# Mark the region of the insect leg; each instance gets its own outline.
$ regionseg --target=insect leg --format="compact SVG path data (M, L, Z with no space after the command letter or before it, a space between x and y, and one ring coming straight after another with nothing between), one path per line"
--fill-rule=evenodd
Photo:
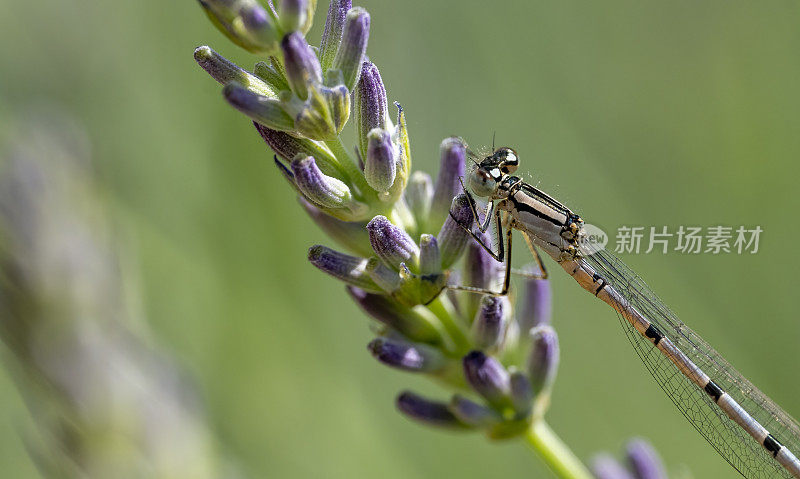
M479 230L483 233L487 230L491 221L492 215L495 206L493 201L489 201L486 211L485 211L483 223L482 224L477 210L477 206L473 196L465 187L463 183L463 178L459 176L459 181L467 198L474 221L478 226Z
M529 234L523 231L521 231L531 252L534 258L534 260L540 272L538 273L532 273L515 269L513 273L532 279L548 279L548 273L543 261L538 250Z
M467 230L476 242L497 261L505 264L504 284L501 292L492 291L488 289L465 286L447 286L448 289L495 296L503 296L507 295L510 285L511 266L510 268L512 245L512 238L513 228L509 226L505 231L505 242L502 237L503 228L501 216L501 210L495 210L494 215L496 219L499 240L498 253L493 252L485 243L482 239L470 230Z

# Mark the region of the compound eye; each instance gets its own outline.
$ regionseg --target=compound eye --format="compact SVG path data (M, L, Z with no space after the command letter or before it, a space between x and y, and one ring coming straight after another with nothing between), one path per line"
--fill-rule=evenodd
M470 188L474 194L480 197L492 197L497 187L497 183L491 176L489 173L482 169L478 169L470 174L469 181Z
M505 173L513 173L517 168L519 164L518 156L515 151L511 148L507 147L503 147L502 150L503 159L501 167Z

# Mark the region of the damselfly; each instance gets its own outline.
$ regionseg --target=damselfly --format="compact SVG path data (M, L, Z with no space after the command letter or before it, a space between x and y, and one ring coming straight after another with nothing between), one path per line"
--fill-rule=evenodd
M586 290L611 306L617 313L634 348L658 383L691 423L732 466L747 478L800 477L800 462L793 453L800 451L800 427L798 423L732 367L700 337L680 321L637 275L611 253L587 247L584 223L580 216L544 192L512 175L519 163L516 151L503 146L481 160L467 178L471 193L465 189L479 233L468 230L474 239L496 259L507 264L503 290L498 292L468 287L453 288L479 293L505 295L510 285L512 232L515 228L524 236L542 271L546 275L537 247L551 257ZM481 237L495 219L498 238L498 252L494 252ZM473 194L489 201L482 221Z

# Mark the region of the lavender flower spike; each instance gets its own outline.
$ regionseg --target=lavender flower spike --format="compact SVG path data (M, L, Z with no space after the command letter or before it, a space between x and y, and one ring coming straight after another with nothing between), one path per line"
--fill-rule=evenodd
M374 357L384 364L389 366L408 371L417 372L433 372L441 368L444 362L444 357L440 351L432 347L421 344L415 344L384 338L377 338L369 343L368 348Z
M530 334L532 346L528 360L528 374L531 380L533 391L538 395L545 393L551 386L555 378L557 372L559 361L559 347L557 333L549 326L541 326L533 329Z
M451 205L451 199L461 192L462 188L458 178L465 176L466 148L462 140L456 137L451 137L443 140L440 146L441 163L439 172L434 189L434 195L431 210L431 223L437 224L445 220Z
M633 439L627 444L626 451L629 464L637 479L668 479L660 458L658 454L648 442L642 439Z
M479 351L473 351L464 356L462 361L464 370L465 377L474 390L482 396L489 402L496 405L501 405L508 402L510 390L510 379L508 373L499 361Z
M350 210L355 214L357 210L366 209L366 206L354 200L350 190L346 184L339 179L325 175L318 168L313 157L306 156L300 152L295 158L291 164L297 186L309 200L318 205L328 208L345 208Z
M470 227L473 219L468 200L465 194L461 194L453 199L450 213L444 221L444 223L437 237L441 253L442 263L442 268L447 269L455 263L464 251L470 236L464 229Z
M284 37L281 43L281 49L283 53L287 77L292 90L301 100L306 100L309 95L308 87L312 84L320 84L322 81L322 76L321 67L317 58L313 51L301 34L297 32L292 32Z
M377 256L383 260L386 264L394 268L399 269L401 263L404 263L411 268L415 268L418 263L420 250L410 236L402 229L394 225L385 217L380 215L373 218L366 226L372 246Z
M449 409L447 404L429 400L409 391L400 394L396 401L397 408L407 416L428 425L452 428L461 428L466 426L458 420Z
M504 339L506 326L507 326L511 308L509 303L507 297L499 297L486 295L481 297L480 306L472 326L472 335L473 343L479 348L483 350L493 350L499 348Z
M344 24L347 13L352 8L352 2L349 0L331 0L323 32L319 49L319 56L322 66L324 72L332 67L338 46L341 41Z
M194 56L197 63L215 80L223 85L233 81L240 83L248 89L256 93L269 97L276 97L277 94L275 89L257 76L246 71L228 60L207 46L201 46L195 49Z
M351 285L367 291L378 292L383 292L366 273L367 259L350 256L320 245L315 245L310 248L308 252L308 260L315 266L322 271Z
M360 7L353 7L347 14L342 35L342 39L332 65L333 69L341 71L345 86L352 92L359 79L366 50L369 35L370 17L367 11Z
M366 61L363 65L361 76L357 85L354 97L357 128L361 156L367 156L367 134L375 128L388 129L388 107L386 91L378 69L373 63Z
M364 173L367 182L372 188L378 192L387 192L393 184L395 179L397 163L395 147L391 140L391 136L388 131L376 128L369 132L367 139L368 142Z
M268 97L255 93L236 82L232 81L224 86L223 90L223 94L226 100L235 108L246 115L251 119L272 129L282 131L293 131L295 127L294 121L284 110L281 104L277 99Z

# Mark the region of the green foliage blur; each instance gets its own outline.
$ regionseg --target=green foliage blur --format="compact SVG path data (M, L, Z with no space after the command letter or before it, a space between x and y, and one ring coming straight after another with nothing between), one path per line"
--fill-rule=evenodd
M490 444L481 436L433 431L408 421L394 411L394 396L406 387L436 393L423 380L379 366L364 348L371 337L367 318L349 301L340 284L306 263L307 247L327 240L302 212L250 122L223 101L219 86L193 62L192 48L205 43L241 65L252 65L257 58L239 50L214 29L194 1L89 2L44 0L39 2L0 2L0 129L29 106L48 102L70 111L88 130L98 175L107 191L121 235L136 254L146 312L161 345L172 351L198 382L221 445L250 477L549 477L547 470L518 443ZM620 226L762 226L759 254L684 255L655 253L623 257L684 320L790 413L800 416L800 384L796 379L800 320L790 298L796 297L800 200L796 194L800 133L800 6L792 2L664 1L583 2L364 0L373 22L368 53L383 75L390 99L400 101L407 113L415 168L436 173L439 141L449 135L462 135L472 146L490 145L492 134L519 151L527 178L612 234ZM652 441L675 478L688 470L696 477L736 477L735 473L691 427L651 379L622 334L615 315L553 266L555 327L561 339L562 361L548 418L552 426L583 459L602 449L618 452L629 436L643 435ZM5 370L0 375L0 477L39 477L20 440L29 413ZM321 1L310 42L318 42L328 2Z

